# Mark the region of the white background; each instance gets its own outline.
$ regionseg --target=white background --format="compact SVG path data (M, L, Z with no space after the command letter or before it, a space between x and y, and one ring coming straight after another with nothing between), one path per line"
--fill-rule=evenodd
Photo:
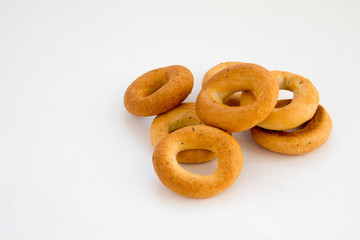
M358 121L359 101L360 5L358 0L252 1L71 1L20 1L0 0L0 240L47 239L249 239L359 239L360 211L360 149ZM123 106L123 96L128 85L140 75L154 68L177 64L185 65L193 72L195 82L194 89L186 101L194 101L199 91L203 74L211 67L223 61L241 61L257 63L271 70L284 70L299 74L310 79L318 89L322 105L328 110L333 120L333 131L328 141L318 149L303 156L289 156L273 153L258 146L252 139L248 131L234 134L243 149L244 165L241 175L232 187L215 197L200 200L185 198L164 187L158 179L153 169L151 160L153 148L149 138L149 128L153 117L140 118L130 115ZM213 171L217 161L190 168L194 171Z

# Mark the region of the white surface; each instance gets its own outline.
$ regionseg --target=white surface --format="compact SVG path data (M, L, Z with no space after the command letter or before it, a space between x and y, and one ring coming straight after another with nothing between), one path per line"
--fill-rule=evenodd
M359 239L360 207L360 149L358 121L360 32L359 1L173 1L19 1L1 0L0 5L0 239L193 239ZM279 155L263 149L255 144L248 132L234 134L244 152L244 165L241 175L231 188L213 198L197 200L182 197L163 187L153 170L151 159L153 149L149 139L149 127L153 117L141 118L130 115L123 106L123 95L128 85L138 76L154 68L175 64L184 65L192 71L195 79L195 86L187 101L195 101L202 77L210 67L220 62L229 60L253 62L270 69L286 70L310 78L319 91L322 104L333 118L333 132L327 143L317 150L302 156ZM204 169L213 170L216 163L204 164Z

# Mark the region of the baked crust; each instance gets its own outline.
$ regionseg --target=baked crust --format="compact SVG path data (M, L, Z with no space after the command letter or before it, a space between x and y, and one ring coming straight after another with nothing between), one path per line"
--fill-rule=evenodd
M251 134L254 140L261 146L269 150L280 153L292 155L303 154L310 152L319 147L326 142L331 132L332 128L332 121L330 116L324 108L320 105L319 105L313 117L309 121L304 124L303 128L291 132L281 131L275 131L264 129L259 127L255 127L251 129ZM279 103L284 104L288 103L292 100L280 100Z
M168 112L161 114L154 118L150 128L150 138L153 146L155 147L162 139L166 137L173 132L183 127L194 125L201 125L203 124L199 119L196 113L195 106L195 102L189 103L182 103L173 109ZM177 161L183 163L197 163L206 162L216 158L216 155L212 152L208 150L198 149L192 150L185 150L178 153L177 157Z
M196 106L197 115L201 121L208 125L220 128L229 132L240 132L255 126L265 119L275 107L278 97L279 90L277 81L268 70L256 64L244 63L240 63L228 67L222 70L211 77L202 89L197 97ZM237 91L250 90L255 94L257 98L252 104L243 106L235 106L231 107L223 104L223 99Z
M186 99L187 96L191 93L193 86L193 75L186 67L178 65L171 66L155 69L144 74L139 77L129 86L124 95L124 103L125 107L131 114L139 116L151 116L163 113L170 110Z
M153 165L156 173L161 181L165 186L183 196L195 198L204 198L213 196L223 191L232 185L240 174L243 163L242 151L237 141L228 133L212 127L199 125L183 127L172 133L158 143L154 149L153 158ZM216 171L209 175L201 175L190 172L181 167L176 160L177 153L188 149L206 149L214 152L218 158L218 167Z
M319 104L319 94L317 90L310 80L293 73L282 71L271 71L271 73L277 81L279 85L279 89L282 89L292 91L294 94L293 100L286 106L279 108L275 107L268 117L256 126L271 130L286 130L295 128L312 118ZM251 104L254 100L254 95L248 91L243 91L240 101L241 105Z
M238 62L232 61L234 62L223 62L214 66L206 72L202 80L202 87L206 86L205 85L212 76L224 69L228 67L237 64L242 63L244 62ZM229 96L224 98L223 102L225 105L232 106L238 106L240 105L240 101L241 93L234 93Z

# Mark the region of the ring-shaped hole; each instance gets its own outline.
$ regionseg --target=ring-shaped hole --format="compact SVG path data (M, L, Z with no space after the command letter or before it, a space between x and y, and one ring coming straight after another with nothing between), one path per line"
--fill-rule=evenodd
M203 175L209 175L213 173L217 170L218 166L218 159L216 158L207 162L199 163L194 163L190 164L186 163L179 163L180 166L186 170L196 174Z
M213 99L224 104L225 105L232 107L239 107L240 105L241 93L242 95L243 91L250 91L252 90L243 89L242 90L238 90L233 92L216 92L212 93L212 95ZM241 104L242 106L247 105L249 105L253 102L248 102L250 103L242 104ZM254 101L256 100L255 97L250 101Z
M151 82L151 84L146 88L144 90L142 94L143 97L145 97L149 96L153 94L163 87L169 81L169 77L166 75L161 75L156 77L155 81Z
M240 97L242 93L242 91L238 91L238 92L233 93L228 96L225 97L222 102L226 105L232 107L238 107L240 104Z
M292 91L288 90L281 89L280 91L279 89L279 95L278 100L284 100L288 99L292 100L294 96L294 93ZM285 106L290 104L291 102L292 101L286 102L281 101L283 102L280 103L278 102L275 107L276 108L281 108Z

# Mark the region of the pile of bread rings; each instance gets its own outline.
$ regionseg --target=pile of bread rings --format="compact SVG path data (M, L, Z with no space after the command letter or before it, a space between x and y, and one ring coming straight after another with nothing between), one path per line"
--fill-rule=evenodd
M232 137L231 133L244 131L250 129L253 139L261 146L274 152L291 155L308 153L325 143L329 136L332 128L332 121L328 113L319 103L319 93L310 80L299 75L283 71L269 71L260 65L240 62L225 62L217 65L210 69L204 76L202 82L202 88L195 103L182 103L193 89L193 75L185 66L176 65L155 69L144 74L136 79L126 90L124 98L124 105L131 114L139 116L150 116L157 115L150 126L150 134L151 142L154 147L153 164L156 173L160 180L165 186L183 196L195 198L203 198L215 195L223 191L232 185L240 174L243 163L242 151L237 141ZM210 175L201 175L190 172L181 167L178 163L197 163L206 162L218 157L218 169ZM282 100L278 101L279 89L292 91L294 95L293 99Z

